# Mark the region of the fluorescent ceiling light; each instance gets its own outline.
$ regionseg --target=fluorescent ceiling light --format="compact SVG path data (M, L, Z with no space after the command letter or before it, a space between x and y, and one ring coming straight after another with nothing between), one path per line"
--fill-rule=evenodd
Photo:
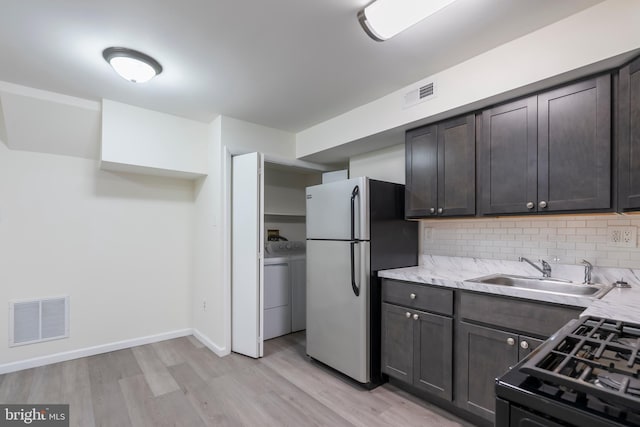
M158 74L162 72L163 68L155 59L139 51L121 47L111 47L103 50L103 57L122 78L135 83L143 83L148 81Z
M440 10L451 3L456 0L376 0L358 13L358 18L365 31L375 40L379 41L383 41L392 37Z

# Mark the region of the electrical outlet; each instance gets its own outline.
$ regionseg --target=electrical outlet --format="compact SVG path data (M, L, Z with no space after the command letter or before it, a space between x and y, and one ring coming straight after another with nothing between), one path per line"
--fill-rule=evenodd
M608 227L607 232L607 244L610 246L620 247L633 248L637 247L637 228L633 226L628 227Z
M429 227L425 227L424 230L424 236L423 234L424 240L431 240L432 238L432 234L433 228Z

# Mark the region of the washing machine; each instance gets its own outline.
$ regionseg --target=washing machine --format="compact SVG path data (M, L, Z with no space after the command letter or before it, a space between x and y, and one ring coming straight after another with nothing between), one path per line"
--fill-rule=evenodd
M306 329L306 247L304 241L277 241L265 243L264 274L264 336L265 340L301 330Z

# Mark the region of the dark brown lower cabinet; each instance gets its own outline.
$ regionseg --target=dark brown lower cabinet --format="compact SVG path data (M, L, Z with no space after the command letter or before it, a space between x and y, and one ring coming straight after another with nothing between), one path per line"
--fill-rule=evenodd
M458 341L457 349L459 360L457 370L457 388L456 397L458 406L486 419L493 421L495 412L495 379L508 370L544 341L527 336L463 322L459 322L457 331Z
M413 365L414 353L413 348L414 326L414 322L405 315L410 312L405 308L385 303L383 303L381 320L382 328L382 371L391 377L410 383L413 381Z
M407 308L387 303L382 303L382 369L383 373L447 400L452 401L453 330L453 318Z
M381 321L382 325L381 344L382 373L422 391L450 402L463 413L479 422L483 419L494 423L496 405L495 380L541 344L544 337L550 336L569 321L578 317L582 309L573 307L476 292L388 279L382 279Z

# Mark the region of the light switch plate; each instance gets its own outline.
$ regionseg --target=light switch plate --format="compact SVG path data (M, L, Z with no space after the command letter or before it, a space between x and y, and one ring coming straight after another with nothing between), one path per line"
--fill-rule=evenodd
M607 244L610 246L630 248L634 248L637 247L637 228L634 226L630 226L626 227L607 227Z

